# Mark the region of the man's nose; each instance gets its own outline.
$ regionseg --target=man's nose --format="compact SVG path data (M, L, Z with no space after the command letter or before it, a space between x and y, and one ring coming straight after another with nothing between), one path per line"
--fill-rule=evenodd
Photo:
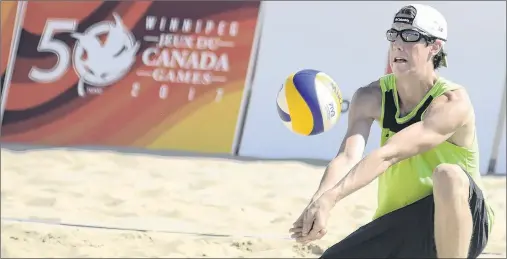
M403 49L403 45L404 43L400 36L399 36L394 40L396 41L392 42L392 48L396 50L402 51Z

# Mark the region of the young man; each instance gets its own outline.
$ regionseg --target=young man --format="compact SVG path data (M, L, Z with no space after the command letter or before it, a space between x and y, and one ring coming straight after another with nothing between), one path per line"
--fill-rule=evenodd
M396 13L392 26L385 35L390 43L389 60L393 73L385 76L367 86L358 89L354 96L349 113L348 130L336 158L331 161L311 202L290 230L297 241L304 243L319 239L327 233L326 224L331 208L342 199L378 178L378 206L373 220L327 250L321 258L476 258L485 247L492 224L493 212L485 202L479 170L479 156L473 107L464 88L437 75L435 70L446 65L446 54L443 49L447 36L447 24L443 16L430 6L415 4L403 8ZM378 121L382 129L381 147L361 159L373 120Z

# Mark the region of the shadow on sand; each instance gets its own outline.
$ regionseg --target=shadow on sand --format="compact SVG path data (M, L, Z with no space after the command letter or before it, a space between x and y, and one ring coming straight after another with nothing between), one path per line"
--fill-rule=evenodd
M6 143L0 142L0 148L16 152L20 152L42 150L57 150L80 151L92 151L111 152L123 154L137 154L157 156L167 157L194 158L215 158L227 160L231 160L245 162L256 162L260 161L265 162L298 162L313 166L326 166L329 161L314 159L264 159L252 157L235 156L228 154L223 154L201 153L180 151L164 150L150 150L146 149L129 147L99 146L65 146L33 145Z

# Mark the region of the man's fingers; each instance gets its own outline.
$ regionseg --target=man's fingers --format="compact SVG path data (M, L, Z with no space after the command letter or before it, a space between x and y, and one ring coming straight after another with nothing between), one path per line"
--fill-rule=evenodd
M311 223L305 223L303 226L302 230L301 232L303 236L305 236L309 234L311 229Z
M318 216L316 216L309 234L307 235L317 235L319 232L324 231L325 231L326 226L325 222L322 221L322 217Z
M315 240L320 239L327 233L327 230L325 229L322 230L316 233L312 233L306 236L298 236L294 234L292 238L295 238L297 242L302 244L306 244Z
M327 234L327 230L326 229L322 229L322 230L318 232L316 239L320 239L325 235Z
M315 224L314 225L313 227L310 231L307 235L307 236L311 237L315 237L315 238L319 235L320 231L324 230L324 228Z
M307 242L308 238L307 236L298 236L300 237L295 237L296 241L296 242L300 243L304 243Z
M321 239L327 232L324 229L323 231L316 233L318 234L310 239L308 239L301 243L305 245L313 241Z
M299 237L295 237L296 241L297 242L303 244L308 244L306 243L310 242L314 240L314 238L310 236L301 236Z
M313 228L314 220L314 214L307 212L305 215L303 222L302 230L303 236L307 235L311 230Z
M290 232L294 232L295 233L300 232L298 233L302 232L302 227L292 227L294 228L290 228L289 231Z
M303 223L303 222L305 211L303 211L303 212L293 224L294 227L302 227Z
M304 231L304 224L302 234L303 238L300 239L303 243L312 241L318 239L319 239L327 233L325 226L318 216L312 223L312 225L310 229L306 234Z
M289 236L293 239L297 239L296 240L302 237L302 236L300 232L298 233L294 233L290 235L292 236Z

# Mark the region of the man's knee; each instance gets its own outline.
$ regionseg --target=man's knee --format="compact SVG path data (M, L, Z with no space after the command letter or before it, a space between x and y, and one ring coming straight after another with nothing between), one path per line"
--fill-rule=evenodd
M439 164L435 169L432 175L434 192L435 196L445 196L437 198L451 198L450 195L457 195L468 194L469 190L470 183L468 178L466 174L460 166L452 164ZM463 197L469 197L467 195Z

